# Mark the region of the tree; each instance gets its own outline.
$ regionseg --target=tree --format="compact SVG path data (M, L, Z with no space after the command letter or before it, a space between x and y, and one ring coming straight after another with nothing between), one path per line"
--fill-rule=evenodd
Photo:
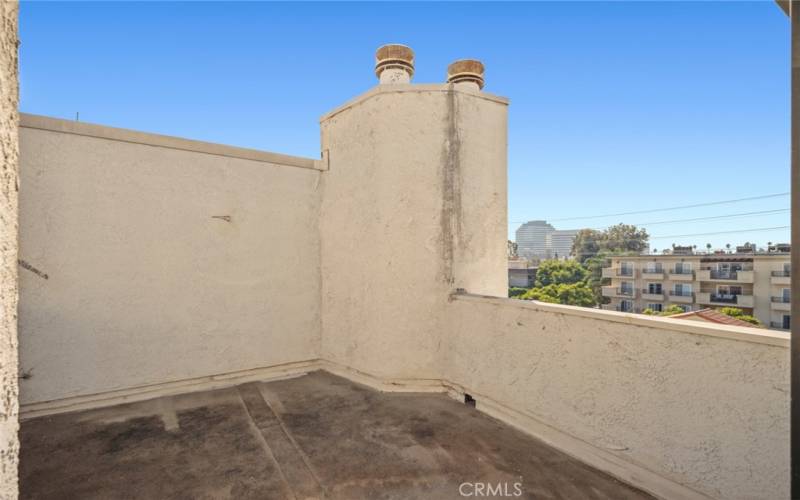
M530 289L518 287L510 287L509 290L508 294L509 298L513 298L518 297L526 293Z
M526 300L535 300L545 302L586 307L596 306L596 302L593 290L583 283L573 283L571 284L552 284L538 288L533 288L519 298Z
M676 305L671 305L665 309L661 311L660 316L670 316L683 313L686 312L682 308Z
M648 308L642 311L642 314L648 315L669 316L682 313L685 311L677 305L672 305L659 312L652 309Z
M586 279L586 283L592 290L595 296L595 300L597 304L610 303L610 298L602 296L602 286L607 279L602 278L602 269L608 266L608 260L603 254L589 258L584 263L584 267L588 270L588 275Z
M585 267L574 260L553 260L542 261L539 266L536 273L536 287L542 287L553 284L567 284L584 283L589 273Z
M600 253L600 243L604 238L603 232L591 229L581 229L576 235L573 241L572 254L580 263L584 263L588 259L594 257Z
M644 230L632 225L619 224L602 231L591 229L580 230L573 241L572 253L578 262L584 265L589 272L586 282L595 295L595 303L600 304L609 302L601 293L601 288L605 280L602 277L602 269L608 265L608 257L613 254L641 254L648 246L649 234Z
M731 245L730 243L726 243L726 245L725 245L728 252L729 254L730 252Z
M709 253L711 253L712 245L711 243L707 243L706 246L708 254Z
M640 229L632 225L618 224L601 231L586 229L580 230L573 241L572 253L581 264L588 259L603 254L640 254L647 248L649 236L645 229Z
M743 321L753 324L757 326L761 326L762 324L759 320L751 315L745 314L743 310L738 308L732 307L723 307L716 310L721 313L737 319Z

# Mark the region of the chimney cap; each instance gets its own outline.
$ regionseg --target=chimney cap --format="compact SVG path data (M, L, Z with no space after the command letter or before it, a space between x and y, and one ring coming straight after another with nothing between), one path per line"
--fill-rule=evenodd
M448 83L456 84L459 83L472 83L477 85L478 89L482 89L484 85L484 77L485 67L481 61L473 59L462 59L454 62L449 65L447 70L448 76Z
M408 72L410 78L414 73L414 52L410 47L400 44L387 44L377 48L375 56L376 61L375 72L378 79L384 70L392 68L401 69Z

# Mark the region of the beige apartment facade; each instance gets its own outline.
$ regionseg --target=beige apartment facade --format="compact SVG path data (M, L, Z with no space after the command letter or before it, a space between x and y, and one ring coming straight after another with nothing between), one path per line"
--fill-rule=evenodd
M610 298L610 303L602 305L603 309L625 312L640 313L647 308L657 312L672 306L679 306L688 312L705 308L736 307L756 317L766 326L774 329L789 330L791 322L790 305L790 253L780 252L776 253L747 253L621 256L610 259L610 266L603 269L602 277L610 279L610 284L602 287L602 296Z

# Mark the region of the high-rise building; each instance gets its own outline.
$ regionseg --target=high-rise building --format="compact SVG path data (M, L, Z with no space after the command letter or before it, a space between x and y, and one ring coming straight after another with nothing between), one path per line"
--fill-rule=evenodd
M549 236L551 254L552 258L563 259L570 258L572 250L573 242L579 230L554 230Z
M518 256L529 259L534 258L544 259L550 258L552 254L548 246L548 238L551 233L555 231L554 227L543 220L533 220L525 223L516 230L516 242L518 246Z
M516 232L516 242L518 246L518 256L529 259L548 259L555 258L564 259L570 257L574 238L579 230L558 230L544 220L535 220L523 224Z

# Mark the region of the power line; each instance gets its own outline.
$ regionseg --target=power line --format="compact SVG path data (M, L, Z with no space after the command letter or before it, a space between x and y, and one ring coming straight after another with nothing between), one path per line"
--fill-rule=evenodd
M749 197L726 200L670 207L636 211L615 213L599 215L580 216L554 219L548 220L551 222L557 222L577 220L583 220L594 219L617 216L631 215L669 211L683 209L711 206L736 203L748 201L788 196L790 192L779 193ZM529 221L515 221L510 224L523 224Z
M637 226L647 226L658 225L682 222L691 222L707 220L712 220L759 215L782 213L788 212L791 210L787 208L785 209L779 209L760 211L748 212L715 216L684 219L678 219L662 221L639 223L631 224ZM605 227L600 228L593 228L599 230L605 229Z
M652 236L648 239L655 239L678 238L701 236L706 236L726 234L731 234L749 232L757 232L775 230L789 229L791 226L787 225L785 226L781 226L761 228L755 228L739 230L702 233L662 236Z
M787 225L786 226L766 227L737 230L700 233L677 235L653 236L649 236L648 241L655 239L666 239L716 235L741 233L750 232L758 232L787 229L791 228L791 226ZM586 256L592 256L604 253L608 255L616 255L612 252L597 251L599 252L580 252L581 255ZM620 240L624 242L635 241L639 241L638 239L630 238ZM624 255L624 252L617 255Z

